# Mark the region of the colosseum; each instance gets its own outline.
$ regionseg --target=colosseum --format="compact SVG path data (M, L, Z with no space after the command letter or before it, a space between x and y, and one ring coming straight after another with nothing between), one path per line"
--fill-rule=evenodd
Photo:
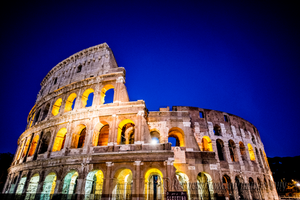
M7 199L45 200L54 199L82 199L86 200L103 199L137 199L153 200L176 199L212 199L278 199L278 196L261 139L258 131L254 125L240 117L225 112L188 106L177 106L162 108L157 111L148 111L144 100L130 101L125 84L125 69L118 66L111 49L104 43L78 52L56 65L41 82L41 87L35 103L28 116L26 129L18 139L18 145L12 165L8 170L8 177L2 192ZM107 100L111 94L111 101Z

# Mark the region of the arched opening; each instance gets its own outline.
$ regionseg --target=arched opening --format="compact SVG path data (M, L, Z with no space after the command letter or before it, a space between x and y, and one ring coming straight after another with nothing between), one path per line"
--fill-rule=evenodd
M25 176L23 176L19 182L18 187L16 191L17 196L18 195L21 195L23 192L24 187L27 177Z
M259 153L258 149L256 147L255 150L256 157L261 168L263 168L263 167Z
M90 174L87 175L85 187L85 200L101 199L102 194L103 182L103 177L104 179L103 172L100 170L94 170L88 173Z
M211 140L208 136L204 136L202 139L202 151L213 151L212 145L212 141Z
M225 155L224 144L222 140L219 139L218 138L216 142L217 146L218 157L220 161L225 161Z
M133 121L129 119L126 119L121 122L120 123L118 127L118 131L117 144L134 144L134 143L135 125Z
M42 200L47 200L52 199L52 197L54 193L55 190L57 177L55 173L53 172L52 172L48 174L45 179L43 185L43 191L41 197Z
M239 146L241 155L243 161L247 160L246 149L243 143L241 142L239 142Z
M34 120L32 124L33 125L35 125L38 121L40 114L41 110L37 110L39 111L35 114Z
M94 94L94 90L91 88L90 88L86 90L85 91L82 96L82 107L88 107L92 106L93 102Z
M214 199L214 192L212 184L212 179L210 175L204 172L200 172L197 176L198 191L199 199L212 200Z
M59 113L62 102L62 98L58 98L60 99L57 99L53 106L52 111L53 116L55 116Z
M49 143L51 138L51 134L52 133L48 132L42 136L41 143L39 150L39 152L37 153L41 154L45 153L48 149Z
M10 180L12 181L8 192L10 194L14 193L14 190L17 183L18 176L16 176L12 179Z
M214 127L213 131L214 133L214 135L219 136L221 136L221 130L220 126L216 124Z
M254 145L255 144L256 144L255 138L253 134L251 139Z
M261 149L259 150L260 152L260 154L262 161L264 167L267 168L267 165L265 159L264 161L264 156Z
M22 158L25 157L26 154L29 146L30 140L28 137L23 151Z
M70 94L66 101L65 110L63 111L67 112L70 111L74 109L74 107L76 100L77 96L76 93L72 93L71 96Z
M112 199L115 200L127 199L131 199L131 197L132 191L131 193L133 181L132 178L132 171L129 169L119 169L116 173L114 177L115 182L114 183L112 194Z
M170 129L168 135L168 142L172 144L172 146L177 146L184 147L185 145L184 134L183 130L177 127L174 127Z
M81 124L76 127L75 132L72 137L71 149L72 148L82 148L84 146L86 134L86 126Z
M236 146L233 140L229 140L228 143L229 149L231 160L232 162L236 162L238 161L238 157L236 149Z
M21 145L18 151L17 158L18 161L21 155L21 153L23 149L25 142L24 138L21 142Z
M45 107L43 111L43 113L41 121L45 120L48 114L50 107L50 103L48 103Z
M52 151L54 152L57 151L61 151L59 150L63 149L65 141L67 130L66 128L61 128L58 132L55 138L55 141L54 142Z
M148 170L147 171L145 174L145 199L148 200L162 200L164 196L163 177L163 175L161 171L156 168L152 168Z
M190 189L189 184L189 180L188 176L184 173L180 172L176 172L176 177L179 182L180 186L181 186L181 189L179 188L178 187L177 191L181 191L179 190L186 192L186 193L188 197L188 199L191 199Z
M233 191L234 193L233 186L231 180L229 176L225 174L222 178L223 185L225 189L226 193L226 196L230 199L234 199Z
M39 139L39 135L36 135L32 141L28 156L29 156L29 157L34 155L37 145Z
M158 131L154 130L150 132L151 139L151 143L154 144L160 143L160 133Z
M264 199L263 192L263 186L261 181L258 177L257 179L258 189L261 199Z
M268 184L266 178L264 178L264 184L266 191L267 193L269 189Z
M101 93L100 98L101 104L109 103L113 103L114 97L114 86L109 84L107 85L106 85L101 89Z
M239 199L246 199L244 198L248 195L244 194L245 192L245 190L243 186L244 185L244 181L242 177L238 176L235 177L235 181L238 191Z
M35 116L36 106L35 104L31 110L30 110L27 120L27 128L31 127Z
M250 192L253 200L258 200L259 198L259 197L256 191L257 191L257 187L252 177L249 177L249 182Z
M78 172L74 170L71 170L65 177L63 183L63 185L62 194L68 198L63 198L66 199L72 199L72 198L75 194L77 184Z
M29 184L27 188L26 195L25 199L27 200L31 199L29 200L33 200L35 199L35 195L37 191L38 184L40 179L39 174L34 174L31 178Z
M247 147L248 145L248 150L250 158L251 161L255 161L255 154L252 146L249 142L248 144Z
M93 143L92 141L93 146L106 146L108 145L109 129L109 125L106 121L102 121L96 125L94 130L93 137Z

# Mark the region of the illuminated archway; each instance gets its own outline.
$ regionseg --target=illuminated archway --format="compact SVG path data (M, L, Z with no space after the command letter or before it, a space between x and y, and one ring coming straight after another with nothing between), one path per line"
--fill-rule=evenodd
M31 199L29 200L34 200L40 178L39 173L38 175L37 173L33 175L30 180L29 184L27 188L26 195L25 199L27 200Z
M122 168L123 169L119 169L115 174L114 179L115 180L112 193L112 199L115 200L127 199L131 199L131 197L132 191L131 193L133 181L132 180L132 172L130 169L126 169Z
M54 142L52 151L54 152L57 151L61 151L59 150L63 149L65 141L67 130L66 128L61 128L58 132L55 138L55 141Z
M176 172L176 177L178 180L180 184L181 188L181 190L186 192L188 196L188 199L191 199L190 195L191 195L190 193L189 180L188 176L185 173L181 172Z
M43 189L41 197L41 200L49 200L51 199L53 195L55 190L57 177L55 173L53 172L52 172L48 174L45 179L43 185Z
M18 187L16 191L16 193L17 195L21 195L23 191L24 187L27 177L25 176L23 176L19 182Z
M225 156L226 154L225 153L224 144L222 140L218 139L216 141L218 156L218 157L220 161L226 161L226 156Z
M39 135L36 135L32 141L28 156L30 157L31 155L32 157L35 152L39 138Z
M235 179L235 183L237 187L238 191L238 195L240 196L240 199L245 199L245 198L247 195L245 189L243 187L244 181L242 177L240 176L236 176Z
M17 160L20 158L21 154L22 151L25 143L25 140L24 139L22 140L20 145L21 145L18 151L17 158Z
M108 145L109 129L110 128L108 123L104 121L101 121L101 122L97 124L94 130L93 139L93 146L106 146Z
M151 139L153 144L160 143L160 135L159 131L158 131L155 129L151 130L150 133Z
M100 170L94 170L88 173L90 174L87 175L85 187L85 200L94 199L100 199L102 195L103 181L104 175L103 177L103 172Z
M222 178L223 185L225 189L227 194L225 195L230 199L234 199L233 196L233 189L231 180L229 176L225 174Z
M246 155L246 149L244 144L242 143L244 142L239 142L239 146L242 159L243 160L245 161L247 156Z
M53 106L52 111L53 116L55 116L59 113L62 102L62 98L58 98L60 99L57 99Z
M101 89L100 102L102 104L106 103L105 102L105 100L106 92L111 89L114 89L114 86L109 84L107 85L106 85Z
M255 154L252 146L249 142L248 144L247 147L248 145L248 150L250 158L251 161L255 161Z
M72 139L71 148L82 148L84 146L86 135L86 126L81 124L82 125L78 125L75 130L73 136L72 134Z
M204 136L202 139L202 151L213 151L212 145L212 141L211 140L208 136Z
M25 157L26 154L29 146L30 140L28 137L23 151L22 158Z
M46 132L48 133L43 134L42 138L40 143L41 143L40 145L38 154L42 154L46 152L48 149L49 144L50 142L51 136L51 132Z
M89 100L89 96L92 98L94 98L89 95L93 93L94 93L94 90L91 88L90 88L86 90L85 91L82 96L82 107L90 107L89 106L89 105L87 106L87 102L88 100L92 102L93 102L93 99L90 99ZM91 104L92 106L92 103Z
M133 144L134 142L135 125L133 121L129 119L125 119L119 123L118 129L117 144Z
M214 199L214 192L212 183L212 179L210 175L209 174L204 172L200 172L197 177L198 191L199 199Z
M67 97L65 108L64 111L67 112L73 110L73 108L75 104L77 96L76 93L71 93L73 94L69 95L68 99Z
M183 130L177 127L174 127L170 129L168 135L169 139L170 138L172 137L176 139L176 146L184 147L185 145L184 134Z
M150 170L149 168L145 174L145 199L148 200L155 199L160 200L158 199L163 199L164 195L163 179L163 175L161 171L156 168L151 168Z
M236 146L233 140L229 140L228 143L229 150L230 156L232 162L237 162L238 160L238 156L236 150Z
M77 184L78 172L74 170L71 170L65 177L63 182L63 186L62 193L63 194L67 196L68 197L64 199L72 199L72 195L76 193L75 192Z

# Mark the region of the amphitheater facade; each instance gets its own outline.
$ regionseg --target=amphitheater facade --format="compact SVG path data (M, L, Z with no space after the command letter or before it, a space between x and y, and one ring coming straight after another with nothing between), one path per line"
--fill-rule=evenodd
M104 43L81 51L60 62L48 73L41 83L41 89L38 94L36 102L29 114L27 127L18 140L18 147L12 164L8 171L9 174L3 190L3 194L8 194L24 199L103 199L167 199L167 192L178 191L189 199L278 199L277 193L261 139L257 128L249 122L237 116L223 112L195 107L173 106L171 112L169 108L161 108L157 111L148 111L143 100L130 101L125 84L125 69L118 66L111 49ZM113 91L113 102L106 102L107 94ZM246 185L255 187L241 187Z

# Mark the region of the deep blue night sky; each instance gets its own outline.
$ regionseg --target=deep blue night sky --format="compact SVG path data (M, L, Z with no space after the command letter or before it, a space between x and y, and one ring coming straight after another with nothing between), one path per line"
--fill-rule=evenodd
M300 39L299 7L295 1L268 2L250 1L205 1L196 3L191 1L119 1L42 1L38 2L28 1L11 1L3 0L1 4L1 63L1 113L0 153L8 152L15 153L18 138L25 129L27 116L34 104L43 78L57 63L77 52L89 47L106 42L113 51L119 66L125 67L127 74L126 84L131 101L143 99L150 111L157 110L162 107L178 105L191 106L219 110L237 115L251 122L258 128L268 157L300 155L299 141L300 105L299 87Z

